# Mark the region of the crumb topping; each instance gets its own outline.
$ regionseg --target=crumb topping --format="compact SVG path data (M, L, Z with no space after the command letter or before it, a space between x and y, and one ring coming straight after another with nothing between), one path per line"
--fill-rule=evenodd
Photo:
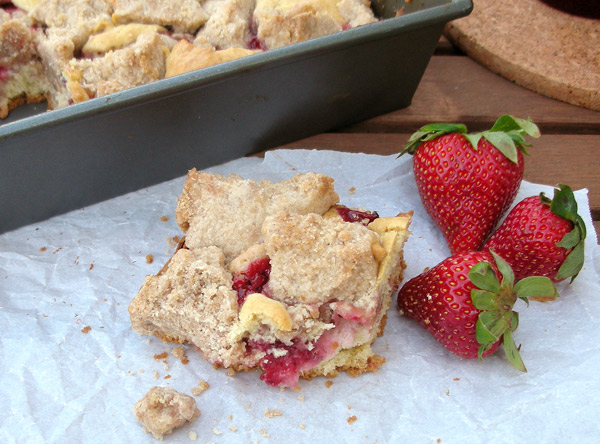
M165 435L172 433L174 429L182 426L187 422L192 421L202 413L197 407L196 402L192 397L178 392L174 389L162 387L152 387L145 396L136 403L134 407L134 413L137 418L154 437L162 440Z

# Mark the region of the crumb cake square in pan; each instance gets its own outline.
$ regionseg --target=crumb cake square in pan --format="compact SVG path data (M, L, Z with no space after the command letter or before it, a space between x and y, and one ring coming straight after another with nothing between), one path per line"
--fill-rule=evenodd
M76 103L257 53L377 21L366 0L178 0L10 0L1 0L0 8L0 118L5 118L11 109L25 102L47 101L50 110Z
M296 387L300 378L309 379L318 375L332 376L343 370L353 375L377 369L385 360L373 352L371 345L384 330L386 315L393 294L399 287L404 267L403 248L408 236L412 213L404 213L391 217L379 217L377 213L350 209L340 205L331 179L314 173L302 174L283 182L251 181L234 175L227 177L191 171L179 201L176 218L186 233L185 243L155 276L148 276L130 305L129 312L133 329L140 334L157 336L167 341L191 343L214 365L239 371L259 368L263 382L273 386Z

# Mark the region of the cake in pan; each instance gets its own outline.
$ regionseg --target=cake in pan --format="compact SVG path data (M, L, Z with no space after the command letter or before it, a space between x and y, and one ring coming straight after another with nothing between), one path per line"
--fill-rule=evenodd
M377 213L350 209L340 205L331 178L317 174L301 174L283 182L251 181L234 175L226 177L191 171L178 202L176 213L178 223L186 234L185 242L156 276L148 276L128 309L133 329L142 335L155 335L167 341L193 344L207 360L216 366L241 371L255 369L261 370L261 379L271 386L296 387L300 379L323 375L332 376L343 370L353 375L377 369L385 360L373 352L371 345L384 330L386 315L392 296L401 282L404 267L403 248L409 234L411 212L390 217L379 217Z
M275 48L330 34L377 21L367 0L80 0L0 0L0 118L6 117L9 111L21 103L47 100L49 109L55 109L205 67Z

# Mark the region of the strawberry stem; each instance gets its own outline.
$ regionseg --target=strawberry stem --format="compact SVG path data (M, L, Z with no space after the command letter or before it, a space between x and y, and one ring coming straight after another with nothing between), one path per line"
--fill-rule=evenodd
M552 213L572 223L574 229L566 234L556 246L571 250L562 265L557 272L556 279L561 280L570 277L572 282L577 276L583 267L584 261L584 241L587 233L585 223L578 213L578 206L574 194L569 186L560 184L554 190L554 195L551 201L542 193L540 195L541 202L550 206Z
M517 329L519 321L518 313L513 310L514 305L519 298L528 303L528 297L532 295L542 295L547 298L554 298L558 296L555 286L548 277L530 277L519 281L514 285L514 274L509 264L497 254L490 250L501 278L500 283L492 266L489 262L481 262L472 267L468 275L475 288L471 290L471 297L474 307L480 311L476 325L476 338L480 346L478 350L478 356L481 360L483 356L497 341L502 339L506 356L510 363L520 371L527 372L520 355L518 347L515 345L512 334Z
M489 130L477 133L468 134L466 126L462 124L450 123L437 123L426 125L422 127L410 137L407 144L400 153L399 157L407 153L413 155L421 144L438 137L447 134L455 133L464 135L474 149L477 149L480 139L483 137L514 163L518 163L517 149L521 151L525 154L528 154L525 147L530 145L525 142L524 135L536 138L540 138L540 132L538 127L530 120L521 119L510 115L502 115Z

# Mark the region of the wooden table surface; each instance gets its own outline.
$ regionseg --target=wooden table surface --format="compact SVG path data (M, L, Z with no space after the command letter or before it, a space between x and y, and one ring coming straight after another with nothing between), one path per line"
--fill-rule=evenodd
M409 107L370 119L334 132L321 134L285 145L284 148L322 149L389 155L399 152L410 135L424 124L435 122L463 122L471 132L490 128L500 115L509 114L524 118L530 117L540 128L542 135L539 139L528 139L532 146L528 150L530 154L525 161L524 180L549 185L566 184L575 189L588 188L592 217L596 231L600 233L600 112L588 110L545 97L514 84L488 70L463 54L442 37Z

